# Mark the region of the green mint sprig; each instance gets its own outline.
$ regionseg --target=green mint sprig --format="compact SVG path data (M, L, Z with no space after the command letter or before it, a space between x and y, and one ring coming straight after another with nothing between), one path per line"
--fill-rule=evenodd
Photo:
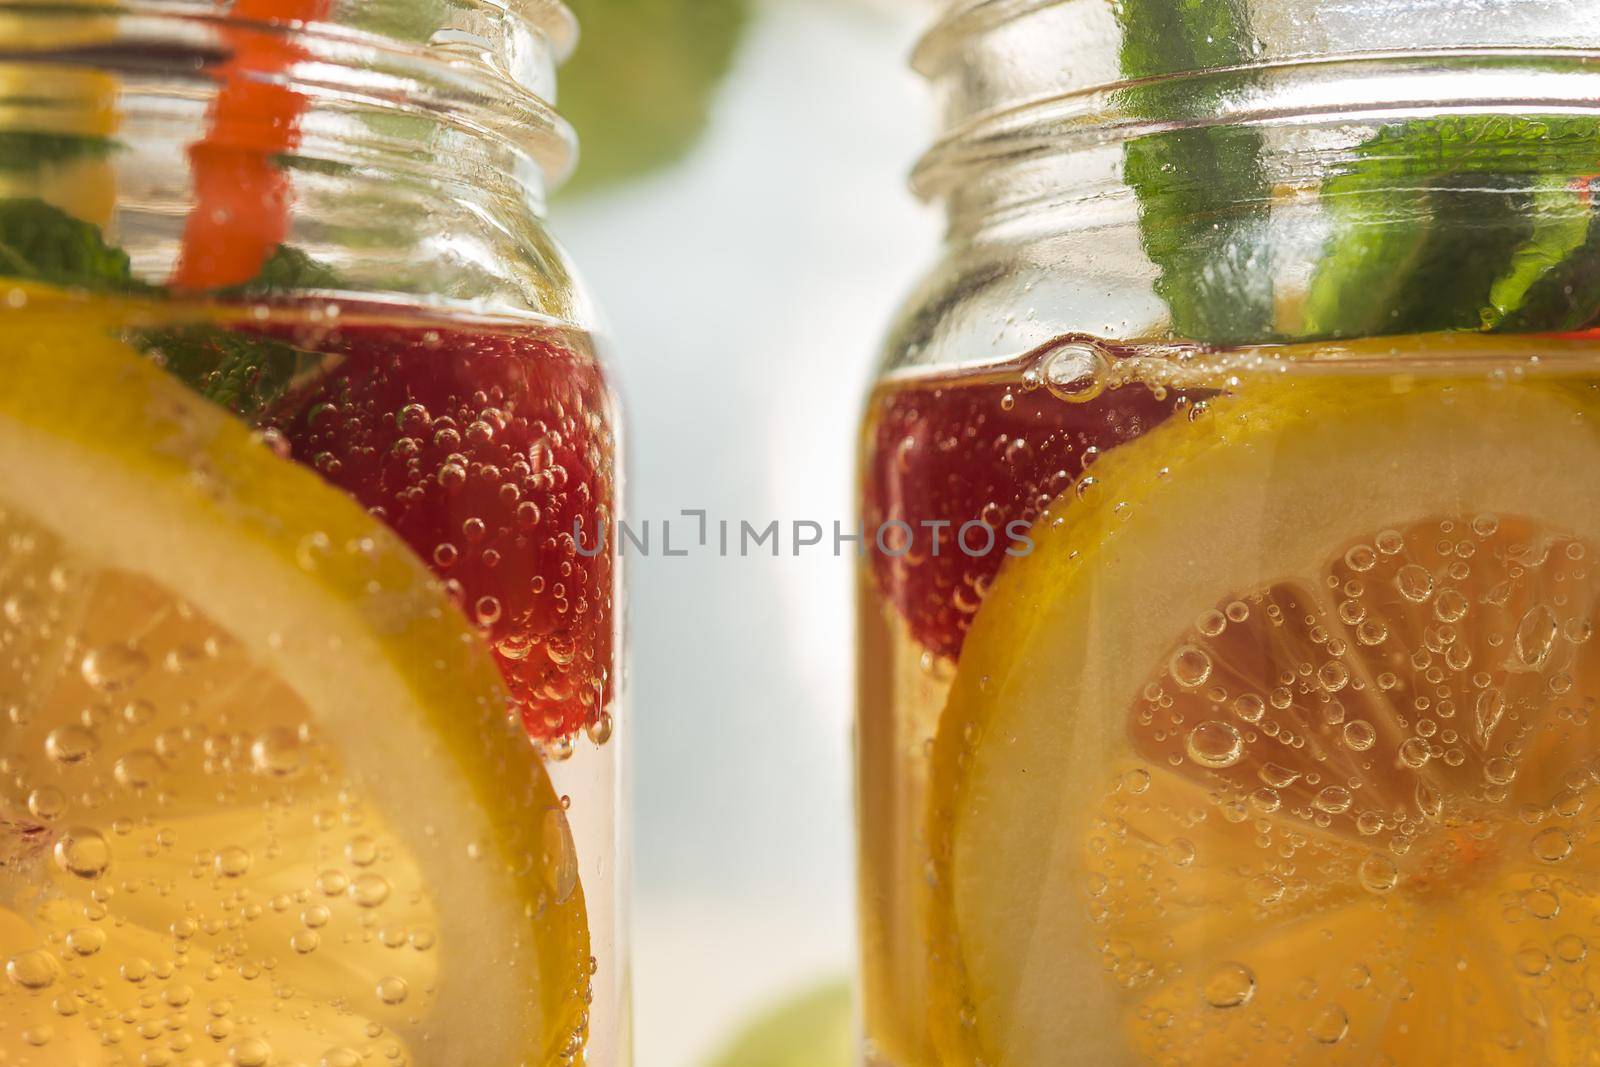
M36 172L50 166L87 158L102 158L111 154L118 147L112 139L103 137L29 131L0 130L0 173Z
M1591 118L1483 115L1408 121L1386 125L1354 149L1322 183L1319 202L1330 230L1295 324L1279 326L1270 243L1271 188L1263 136L1252 126L1203 124L1249 73L1238 71L1214 80L1168 79L1164 75L1249 66L1255 51L1245 0L1124 0L1115 8L1122 33L1120 104L1134 117L1179 128L1138 136L1124 147L1124 177L1138 200L1141 244L1159 273L1154 289L1169 308L1171 333L1186 339L1215 344L1364 337L1444 330L1544 332L1582 329L1600 322L1600 229L1588 180L1600 170L1600 121Z
M1268 340L1274 320L1271 274L1261 260L1272 192L1263 165L1264 139L1253 127L1210 126L1174 130L1135 138L1124 147L1125 178L1139 200L1141 242L1160 273L1155 288L1170 309L1173 334L1227 345ZM1202 88L1163 81L1165 75L1247 63L1253 51L1247 6L1240 0L1123 0L1116 12L1122 31L1121 72L1132 84L1122 92L1121 104L1136 116L1167 122L1204 115L1215 103Z
M285 341L205 322L135 330L127 341L208 399L244 417L254 416L286 393L310 357ZM37 198L0 199L0 289L6 278L34 281L57 287L99 293L160 297L166 290L135 279L127 253L108 244L99 228ZM245 298L342 287L337 272L299 250L280 245L252 282L215 295Z
M0 199L0 276L37 281L52 285L99 291L111 290L129 292L144 288L133 278L128 254L107 244L98 228L38 198Z
M1555 331L1581 328L1600 314L1600 264L1593 203L1585 176L1600 168L1600 124L1588 119L1497 116L1461 116L1399 123L1384 128L1354 150L1349 161L1322 183L1321 202L1332 229L1307 294L1301 333L1307 337L1350 338L1444 330Z

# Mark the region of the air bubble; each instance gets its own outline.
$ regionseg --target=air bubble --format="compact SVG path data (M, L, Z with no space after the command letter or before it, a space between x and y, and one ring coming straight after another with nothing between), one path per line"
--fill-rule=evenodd
M213 860L213 868L218 875L228 878L240 878L249 871L253 860L252 854L247 849L236 846L228 846L218 850Z
M1265 703L1260 696L1252 693L1246 693L1237 697L1233 703L1234 713L1242 720L1248 723L1257 723L1262 719L1265 709Z
M1419 811L1426 817L1430 819L1437 819L1441 816L1443 809L1443 799L1441 793L1425 781L1419 780L1416 784L1414 790L1414 800Z
M379 874L368 872L359 875L350 882L346 895L358 905L365 908L376 907L384 903L390 895L391 888L387 879Z
M1046 356L1043 371L1044 383L1054 396L1072 403L1085 403L1098 397L1104 391L1109 370L1109 362L1105 354L1098 348L1083 343L1067 343L1056 348Z
M1193 645L1186 645L1179 648L1172 656L1169 662L1169 669L1173 678L1181 687L1192 689L1200 687L1209 679L1213 668L1212 661L1204 651Z
M432 420L431 416L426 407L419 403L409 403L400 408L396 414L397 428L402 432L408 434L420 433L430 428Z
M53 985L60 973L60 965L51 954L41 949L24 952L10 958L5 967L5 972L10 981L21 988L33 991L43 990Z
M1358 878L1363 886L1370 892L1381 894L1386 893L1393 889L1398 882L1398 869L1394 860L1380 852L1373 852L1363 859L1358 868Z
M1404 598L1414 603L1424 603L1433 593L1434 584L1432 576L1423 568L1416 564L1408 564L1397 571L1394 580L1395 587Z
M103 692L114 692L126 688L134 682L148 669L149 663L147 656L133 645L126 643L111 643L93 649L86 653L81 661L80 668L84 680L93 687Z
M1299 773L1272 762L1266 762L1258 772L1259 779L1266 785L1275 789L1283 789L1295 783L1300 777Z
M1324 663L1318 672L1318 682L1327 693L1335 693L1345 688L1349 680L1349 671L1343 664L1335 660Z
M545 812L542 830L542 860L541 867L544 883L558 904L564 904L576 890L579 876L576 848L565 812L558 808L553 808Z
M1243 739L1234 727L1224 722L1213 720L1198 724L1186 737L1186 750L1191 759L1203 766L1214 769L1223 769L1237 764L1243 756Z
M467 467L462 463L448 462L441 466L436 477L438 483L441 487L450 492L455 492L466 484L468 477Z
M1398 554L1404 549L1404 537L1396 530L1385 530L1377 535L1375 542L1376 546L1381 553L1391 556Z
M1527 977L1538 977L1548 972L1551 966L1551 960L1547 953L1537 947L1525 947L1514 954L1514 962L1517 970Z
M1330 785L1321 790L1314 799L1313 804L1319 810L1328 814L1341 814L1349 809L1353 801L1352 795L1348 789L1340 786Z
M302 768L305 758L304 746L299 731L288 726L278 725L264 730L253 742L250 749L252 766L257 773L266 776L284 778L292 776Z
M1458 621L1467 614L1469 603L1466 597L1457 589L1443 589L1434 600L1434 614L1440 621L1451 623Z
M52 786L42 786L28 793L26 802L29 811L34 817L47 821L52 821L62 815L66 808L67 803L66 798L62 791Z
M113 766L113 774L117 782L124 787L133 790L142 790L155 784L164 776L166 768L159 757L152 751L145 749L139 749L120 757Z
M1348 550L1344 556L1345 564L1355 571L1361 574L1370 570L1377 564L1377 557L1371 547L1364 545L1358 545Z
M109 844L99 831L84 826L66 830L56 842L53 851L56 862L64 870L80 878L91 879L97 878L104 873L110 864L111 852Z
M230 1067L267 1067L272 1058L272 1049L266 1042L258 1038L248 1038L232 1046L228 1053Z
M407 983L399 977L390 976L380 979L376 986L376 994L381 1001L388 1005L397 1005L405 1001L409 991Z
M360 835L350 840L345 846L345 854L351 863L359 867L371 866L378 858L378 846L374 839L366 835Z
M1557 957L1566 963L1571 964L1581 962L1587 957L1587 943L1581 936L1574 934L1567 934L1556 940L1554 947Z
M1369 750L1376 741L1376 731L1371 724L1363 720L1350 720L1344 725L1343 736L1346 746L1353 751L1361 752Z
M1519 623L1514 636L1515 651L1522 664L1529 669L1537 669L1543 666L1550 655L1558 630L1557 620L1552 610L1544 605L1536 605L1525 613Z
M1401 763L1413 769L1419 769L1430 760L1430 751L1426 741L1416 737L1412 737L1401 743L1398 750L1398 757Z
M82 957L89 957L98 953L106 944L106 935L99 927L86 926L73 929L68 933L66 941L68 949L76 955Z
M1558 863L1566 859L1573 852L1573 843L1568 832L1559 827L1550 827L1535 834L1530 843L1531 851L1536 858L1545 863Z
M57 763L70 764L81 762L93 753L98 747L99 742L95 733L85 727L74 725L68 725L51 730L46 737L44 746L47 756Z
M1508 785L1516 776L1516 765L1510 760L1504 757L1494 757L1484 762L1484 776L1491 783L1495 785Z
M1560 912L1560 901L1556 894L1548 889L1537 888L1526 891L1522 894L1521 901L1525 910L1534 917L1543 920L1554 919Z
M1228 1009L1244 1006L1254 997L1256 985L1254 973L1244 964L1230 961L1221 964L1212 970L1204 982L1203 997L1210 1006L1220 1009Z

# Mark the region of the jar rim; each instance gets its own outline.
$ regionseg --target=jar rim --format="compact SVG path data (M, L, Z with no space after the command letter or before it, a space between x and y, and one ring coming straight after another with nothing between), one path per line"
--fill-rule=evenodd
M1347 123L1384 123L1451 115L1590 116L1600 115L1600 48L1582 48L1470 47L1292 56L1256 63L1173 72L1148 78L1106 82L1038 96L964 117L944 131L913 168L912 187L925 200L938 200L959 191L976 169L1085 148L1103 148L1150 135L1217 126L1291 127ZM969 10L1022 3L1041 8L1059 0L975 0Z
M1531 115L1600 115L1600 7L1566 0L1528 0L1489 11L1454 0L1233 0L1209 5L1169 0L948 0L914 52L913 66L932 83L939 100L943 129L915 172L914 188L932 199L961 189L983 166L1086 146L1095 147L1186 128L1240 125L1276 127L1400 120L1437 114L1500 113Z
M939 16L922 34L913 48L911 63L913 70L930 76L942 58L959 43L963 36L980 30L989 25L1025 15L1039 9L1058 5L1068 0L946 0L944 9Z
M67 0L61 3L32 0L0 0L0 22L12 22L22 31L0 44L0 62L95 67L115 73L148 74L158 66L160 74L202 84L214 80L217 67L250 52L237 41L252 40L279 54L290 48L294 59L280 69L245 70L242 74L291 89L306 98L308 106L424 114L432 121L499 142L536 163L548 189L567 179L576 163L577 135L555 109L554 69L571 54L579 36L576 18L562 0L444 0L438 7L443 23L418 40L388 30L371 3L337 1L325 19L236 19L218 0ZM394 0L392 18L406 0Z

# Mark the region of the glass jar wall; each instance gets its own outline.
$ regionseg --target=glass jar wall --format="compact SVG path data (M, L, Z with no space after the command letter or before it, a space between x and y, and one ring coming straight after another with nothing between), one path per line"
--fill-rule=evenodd
M574 138L548 102L577 27L560 3L342 3L332 0L0 5L0 694L0 958L0 1059L16 1064L628 1064L618 576L608 553L585 553L615 519L621 487L617 414L586 295L544 222L544 192L570 169Z
M950 213L945 252L897 318L864 423L861 487L866 527L881 534L860 574L859 803L865 1062L876 1065L1573 1063L1598 1053L1590 1018L1594 784L1595 554L1599 545L1600 248L1591 183L1600 149L1593 56L1600 15L1566 2L1471 7L1434 0L1183 2L1173 0L953 3L916 56L941 98L948 128L917 171L917 188Z

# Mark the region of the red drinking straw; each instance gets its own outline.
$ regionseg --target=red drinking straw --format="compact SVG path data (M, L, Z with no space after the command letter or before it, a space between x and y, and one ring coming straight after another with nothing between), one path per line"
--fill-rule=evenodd
M309 22L324 18L332 0L236 0L221 35L231 54L220 70L221 87L212 106L208 134L189 149L196 203L187 220L172 286L183 291L210 290L247 283L256 277L271 254L288 236L292 195L291 182L276 157L297 147L307 100L303 94L282 83L282 76L304 53L290 36L247 24Z

